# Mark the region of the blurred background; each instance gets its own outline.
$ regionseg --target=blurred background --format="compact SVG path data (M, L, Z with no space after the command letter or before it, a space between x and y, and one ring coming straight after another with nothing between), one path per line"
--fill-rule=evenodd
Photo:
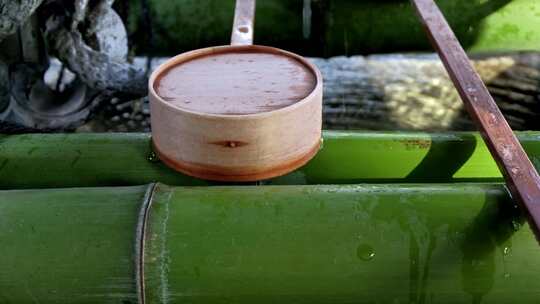
M158 64L167 58L189 50L229 43L235 0L22 0L18 1L0 0L0 133L48 132L146 132L150 130L148 101L146 97L148 75ZM329 129L404 130L438 131L474 129L451 82L438 58L433 52L408 0L257 0L255 29L255 43L285 49L308 57L321 69L324 79L324 128ZM512 127L517 130L540 130L540 3L536 0L439 0L438 3Z

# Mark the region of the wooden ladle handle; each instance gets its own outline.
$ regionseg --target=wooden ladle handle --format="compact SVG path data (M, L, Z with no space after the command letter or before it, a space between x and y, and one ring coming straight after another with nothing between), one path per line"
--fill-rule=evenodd
M236 0L234 19L232 32L231 39L231 45L249 45L253 44L253 31L255 15L256 0Z

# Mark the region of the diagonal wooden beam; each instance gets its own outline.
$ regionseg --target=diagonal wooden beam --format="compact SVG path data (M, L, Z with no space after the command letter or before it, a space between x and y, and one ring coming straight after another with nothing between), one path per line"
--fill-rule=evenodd
M505 178L508 187L514 199L523 205L528 213L530 223L539 239L540 215L540 177L517 139L479 76L472 66L466 54L440 10L433 0L411 0L424 26L433 45L436 49L461 97L470 115L480 130L485 141L491 153L495 159Z

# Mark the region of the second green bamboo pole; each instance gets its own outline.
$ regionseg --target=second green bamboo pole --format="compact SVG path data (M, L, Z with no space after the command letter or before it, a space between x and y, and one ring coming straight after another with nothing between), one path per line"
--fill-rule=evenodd
M445 134L370 132L324 132L324 145L315 158L307 165L285 176L263 182L269 184L301 185L306 184L341 184L385 182L459 182L468 181L481 182L492 181L503 182L500 172L479 135L475 133L449 133ZM152 156L149 134L57 134L47 135L39 134L0 136L0 189L114 186L139 185L156 181L172 185L184 186L207 185L211 183L186 176L171 170ZM540 169L540 132L519 132L518 137L535 166Z

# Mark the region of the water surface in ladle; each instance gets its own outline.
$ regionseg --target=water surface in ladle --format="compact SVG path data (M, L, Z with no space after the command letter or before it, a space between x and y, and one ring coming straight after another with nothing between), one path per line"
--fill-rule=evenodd
M304 64L294 58L279 54L256 52L228 52L208 55L180 63L168 69L158 77L155 87L157 94L168 102L181 108L197 112L217 114L241 115L265 112L289 106L303 99L311 93L316 85L316 77L312 70Z

